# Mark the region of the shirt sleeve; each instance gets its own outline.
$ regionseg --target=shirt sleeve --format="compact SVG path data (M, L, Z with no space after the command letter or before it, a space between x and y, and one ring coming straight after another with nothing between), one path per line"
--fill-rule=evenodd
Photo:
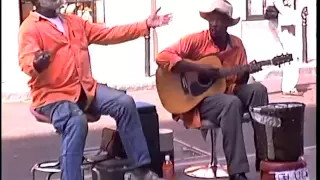
M111 27L105 27L104 25L92 23L88 21L83 21L85 30L88 40L89 44L102 44L100 45L116 44L121 43L139 38L139 37L147 35L149 29L148 29L146 21L143 21L136 23L126 25L122 25Z
M182 60L184 58L192 58L194 51L198 46L199 42L195 36L194 35L190 35L181 39L177 42L170 46L171 47L166 48L157 55L156 60L157 64L162 68L166 69L171 72L172 67L178 62Z
M39 73L36 70L33 65L35 54L41 51L40 44L41 40L40 39L39 34L32 24L25 24L20 27L19 31L18 40L18 51L19 65L23 72L32 77L36 77Z
M241 40L240 39L239 48L239 65L246 65L248 64L246 51L244 46ZM245 73L241 74L237 76L237 81L236 79L237 84L246 84L248 80L249 76L249 73Z
M239 85L246 84L247 84L249 77L249 73L244 73L236 76L236 78L235 83L230 84L227 88L226 91L227 94L232 94L236 91L239 86ZM239 38L238 49L239 56L238 54L239 62L238 60L239 64L237 65L246 65L248 64L247 60L247 56L246 51L243 44L241 40Z

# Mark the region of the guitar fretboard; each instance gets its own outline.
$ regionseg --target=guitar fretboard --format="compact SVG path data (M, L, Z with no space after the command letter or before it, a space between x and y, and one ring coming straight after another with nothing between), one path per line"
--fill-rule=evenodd
M255 66L260 66L273 65L272 60L267 60L263 61L257 62L257 64L255 64L241 65L230 68L223 68L219 69L220 77L224 77L235 74L248 73L252 73L254 65Z

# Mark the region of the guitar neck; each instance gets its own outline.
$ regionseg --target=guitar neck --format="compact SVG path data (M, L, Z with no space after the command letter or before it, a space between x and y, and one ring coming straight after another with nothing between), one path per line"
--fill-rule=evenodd
M263 61L257 62L257 64L253 64L241 65L230 68L223 68L219 69L220 77L224 77L236 74L248 73L252 73L253 66L255 66L257 65L261 67L263 66L272 65L272 61L270 60L267 60Z

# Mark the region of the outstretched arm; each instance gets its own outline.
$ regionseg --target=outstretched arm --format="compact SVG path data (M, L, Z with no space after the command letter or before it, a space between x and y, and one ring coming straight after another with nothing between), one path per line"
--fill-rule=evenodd
M141 22L125 25L116 26L112 27L104 27L104 25L97 24L93 23L91 23L88 21L84 21L84 26L86 34L89 44L99 44L103 45L114 44L122 43L128 41L136 39L147 34L149 29L147 25L147 21L146 20Z
M171 14L161 15L157 15L161 8L160 8L149 16L149 18L141 22L125 25L116 26L112 27L105 27L102 25L94 24L84 20L84 25L86 34L89 42L89 44L95 43L96 44L100 44L104 45L121 43L139 38L139 37L147 35L150 28L154 28L166 25L171 21Z

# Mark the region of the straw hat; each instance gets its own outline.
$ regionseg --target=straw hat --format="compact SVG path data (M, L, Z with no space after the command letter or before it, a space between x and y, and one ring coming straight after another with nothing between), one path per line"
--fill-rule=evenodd
M233 8L231 4L228 1L224 0L201 0L201 3L199 8L200 16L206 20L208 20L208 19L207 15L213 12L213 11L217 11L226 15L230 18L231 22L229 26L233 26L237 24L240 20L240 17L233 18Z

